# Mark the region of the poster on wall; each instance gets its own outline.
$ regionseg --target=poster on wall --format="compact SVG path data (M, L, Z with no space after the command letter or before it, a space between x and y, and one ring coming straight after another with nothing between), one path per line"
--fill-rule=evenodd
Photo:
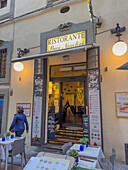
M97 145L101 145L102 140L101 137L102 139L101 130L101 119L100 106L101 108L100 103L100 96L99 79L99 70L97 69L92 69L94 70L89 70L88 73L88 80L89 96L89 112L90 120L89 118L90 122L90 142L94 144L95 142Z
M24 109L24 114L27 116L25 117L30 117L31 107L31 103L16 103L16 112L17 110L17 106L22 106Z
M42 93L43 81L42 74L35 74L34 85L34 94L33 109L33 115L32 130L32 145L40 145L41 143L41 122L42 116L41 118L42 110Z
M117 117L128 117L128 92L116 92L115 94L116 108L116 113Z

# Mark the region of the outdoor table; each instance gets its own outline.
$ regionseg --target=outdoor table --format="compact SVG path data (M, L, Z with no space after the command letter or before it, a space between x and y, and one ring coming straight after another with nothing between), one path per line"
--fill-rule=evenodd
M96 160L97 162L97 167L100 168L101 168L101 167L100 163L102 158L106 158L105 157L101 148L101 147L90 146L84 149L84 151L80 151L80 144L74 144L69 150L77 150L80 158L82 160L90 159L91 160ZM66 152L68 153L70 151Z
M1 149L0 159L5 160L5 170L7 170L7 165L8 161L9 151L13 150L12 149L12 145L15 140L22 139L20 138L15 138L3 141L2 142L2 138L0 138L0 151Z
M63 159L67 158L65 159L70 160L69 169L69 170L73 167L75 160L74 158L66 155L55 154L51 153L43 152L39 152L36 157L40 157L45 156L45 157L58 158Z

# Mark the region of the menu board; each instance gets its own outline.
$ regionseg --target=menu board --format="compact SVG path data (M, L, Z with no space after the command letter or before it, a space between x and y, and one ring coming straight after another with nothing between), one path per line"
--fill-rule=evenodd
M128 117L128 92L117 92L115 93L116 101L116 113L118 117Z
M43 170L41 169L48 170L68 170L69 166L70 160L61 159L57 158L43 157L40 158L36 157L31 157L31 158L23 170L33 170L31 169L36 170L36 169L39 170Z
M42 106L42 97L43 81L42 74L37 74L35 75L34 84L34 99L33 103L34 101L33 106L33 117L32 132L32 144L35 145L41 144L41 122Z
M88 138L88 115L83 114L83 138Z
M89 113L90 119L89 117L90 123L90 142L95 143L99 145L101 145L101 119L100 106L101 108L100 103L100 96L99 79L99 70L97 69L92 69L94 70L89 70L88 73L88 78L89 94Z
M31 107L31 103L16 103L16 109L17 111L17 106L22 106L24 109L24 114L28 117L30 117Z
M55 113L48 113L48 139L54 139L55 137Z

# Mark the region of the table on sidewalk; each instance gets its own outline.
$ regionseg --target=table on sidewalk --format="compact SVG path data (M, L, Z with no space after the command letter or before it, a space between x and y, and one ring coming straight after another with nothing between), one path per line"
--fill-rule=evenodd
M97 162L97 168L101 168L101 164L100 163L102 158L106 158L105 157L101 148L101 147L90 146L84 149L84 151L80 151L80 144L74 144L69 150L77 150L79 155L81 161L82 160L88 162L93 162L95 166L95 162ZM70 151L67 151L67 152L68 153Z
M0 155L0 159L5 160L5 170L7 170L8 159L9 155L9 151L13 150L12 149L12 145L16 139L17 140L22 139L22 137L18 137L20 138L15 138L3 141L2 142L2 138L0 138L0 150L1 154Z
M39 152L37 155L37 157L42 157L43 156L53 158L65 159L70 161L69 168L69 170L73 167L75 160L74 158L66 155L55 154L51 153L43 152Z

